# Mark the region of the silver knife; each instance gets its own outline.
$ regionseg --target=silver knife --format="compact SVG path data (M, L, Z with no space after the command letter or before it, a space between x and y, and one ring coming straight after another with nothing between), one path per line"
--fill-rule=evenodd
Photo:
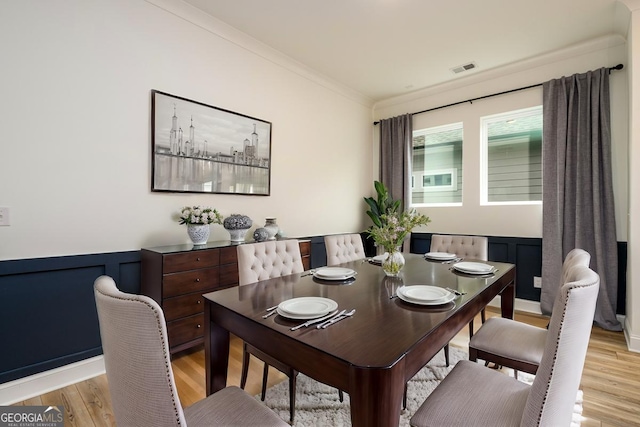
M293 331L299 329L303 327L307 327L314 324L325 321L335 316L342 315L347 310L342 310L342 312L339 312L339 310L337 310L325 316L316 319L310 320L306 322L296 326L289 328Z

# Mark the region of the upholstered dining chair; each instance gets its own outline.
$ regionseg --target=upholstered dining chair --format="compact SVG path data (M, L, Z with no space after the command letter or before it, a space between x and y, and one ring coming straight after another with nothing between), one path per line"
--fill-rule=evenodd
M107 377L116 423L121 426L236 426L289 426L273 412L237 387L227 387L186 408L182 408L172 371L164 313L159 305L149 297L125 293L118 290L113 279L108 276L99 276L94 283L94 290Z
M593 321L600 280L598 274L585 266L575 266L567 271L566 281L558 292L545 343L544 353L539 368L532 385L528 385L502 373L470 361L461 360L428 397L411 419L411 427L446 426L570 426L576 395L579 387Z
M538 327L510 319L495 317L487 320L471 339L469 345L469 360L475 361L479 358L485 361L485 365L490 362L513 369L516 379L518 371L536 374L543 354L548 329ZM568 271L573 267L579 265L589 267L591 255L582 249L576 248L568 253L563 263L562 270L562 278L564 283Z
M356 260L363 259L366 257L362 238L360 234L341 234L339 235L328 235L324 237L327 260L327 265L330 266Z
M303 272L304 270L298 241L294 239L289 240L269 241L250 244L238 245L237 250L239 285L241 286L272 278ZM295 414L295 400L296 380L298 372L292 368L246 342L243 345L243 357L240 388L245 388L251 354L264 362L261 399L265 400L269 366L272 366L286 375L289 379L290 422L293 422ZM343 401L343 392L339 391L340 401Z
M452 253L461 258L466 258L483 261L488 261L488 241L487 237L479 236L451 235L440 235L434 234L431 238L430 252L443 252ZM473 318L469 324L469 334L471 338L474 333L474 322ZM486 313L484 307L481 311L481 320L483 324L486 319Z

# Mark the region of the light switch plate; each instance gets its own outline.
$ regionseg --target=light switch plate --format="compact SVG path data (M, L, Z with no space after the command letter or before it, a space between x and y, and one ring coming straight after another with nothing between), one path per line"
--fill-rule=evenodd
M541 288L541 277L535 276L533 278L533 284L534 288Z
M8 207L0 207L0 226L9 226L10 224L10 211Z

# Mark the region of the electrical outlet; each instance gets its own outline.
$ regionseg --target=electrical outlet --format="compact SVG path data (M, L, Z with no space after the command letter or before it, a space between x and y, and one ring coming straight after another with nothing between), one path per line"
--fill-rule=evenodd
M541 277L535 276L533 278L533 284L534 288L541 288Z
M0 207L0 226L9 226L10 224L10 212L8 207Z

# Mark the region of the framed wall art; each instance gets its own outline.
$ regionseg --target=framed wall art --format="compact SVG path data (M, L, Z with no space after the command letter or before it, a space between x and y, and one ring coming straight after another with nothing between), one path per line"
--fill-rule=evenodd
M152 191L163 192L214 193L253 195L269 195L271 171L271 123L266 121L152 89L151 133L152 137Z

